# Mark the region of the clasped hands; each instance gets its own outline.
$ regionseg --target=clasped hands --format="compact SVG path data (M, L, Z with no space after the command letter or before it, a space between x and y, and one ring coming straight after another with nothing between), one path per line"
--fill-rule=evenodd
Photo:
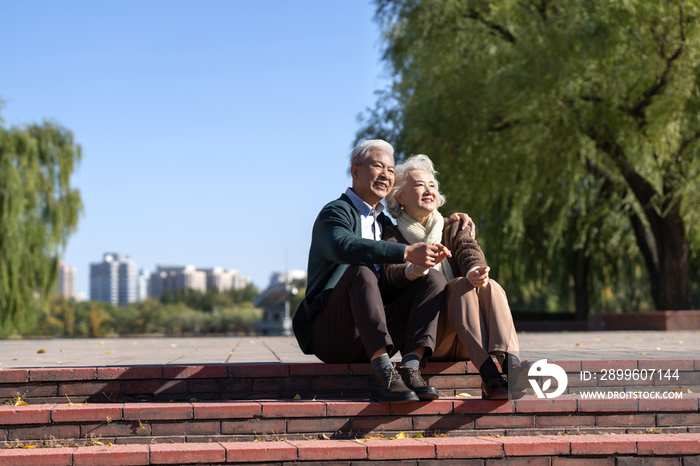
M404 258L406 262L412 263L426 269L434 266L438 264L447 257L451 257L452 255L448 248L441 244L415 243L406 247Z
M443 245L438 243L433 244L421 243L416 243L406 247L404 258L406 262L412 263L426 270L438 264L447 257L452 257L451 251ZM488 284L490 267L486 266L480 266L468 272L467 278L474 287L484 287ZM462 225L462 230L471 227L471 236L474 237L474 223L468 215L461 213L456 213L449 217L453 220L463 220Z

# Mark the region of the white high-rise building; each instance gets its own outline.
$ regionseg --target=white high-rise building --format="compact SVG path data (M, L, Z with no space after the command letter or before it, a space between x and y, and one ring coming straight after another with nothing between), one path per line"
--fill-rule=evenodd
M202 271L198 271L193 265L181 266L162 266L159 265L155 273L151 274L149 295L157 298L161 298L164 290L173 292L182 289L189 289L204 292L207 290L207 274Z
M149 289L150 275L148 271L149 270L141 269L137 277L137 301L141 302L148 298L149 294Z
M250 277L240 275L237 270L231 269L225 270L220 267L216 267L209 269L201 269L199 270L206 273L207 286L207 290L214 288L223 293L231 289L240 289L245 287L250 284Z
M63 264L59 264L58 276L57 295L65 299L75 298L75 285L76 267L70 266Z
M136 263L125 254L119 253L106 253L103 258L103 262L99 263L92 263L90 266L90 299L93 300L107 302L117 305L123 306L136 301L137 297L137 268Z
M251 280L250 276L243 276L245 275L236 274L233 278L232 284L232 288L235 289L241 289L246 287L250 285L251 284Z

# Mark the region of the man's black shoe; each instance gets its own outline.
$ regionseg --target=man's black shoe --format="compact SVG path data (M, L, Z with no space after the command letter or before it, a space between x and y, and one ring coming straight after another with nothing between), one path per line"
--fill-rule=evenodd
M406 386L398 372L392 367L391 369L375 370L371 382L371 388L373 399L383 403L398 403L418 401L420 400L414 391L406 387Z
M410 366L400 366L398 371L406 386L415 392L419 399L423 401L431 401L440 397L436 389L432 386L428 384L419 371Z

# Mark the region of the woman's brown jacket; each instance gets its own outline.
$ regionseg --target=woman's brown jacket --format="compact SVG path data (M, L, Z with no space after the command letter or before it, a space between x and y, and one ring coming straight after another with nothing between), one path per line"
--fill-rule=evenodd
M486 266L484 254L475 239L471 237L471 227L461 230L462 221L451 220L446 218L443 231L442 244L451 251L452 257L448 261L455 277L466 276L467 272L474 267ZM405 269L409 263L404 262L400 264L383 264L383 272L388 283L396 288L405 288L411 283L405 276ZM396 226L385 226L383 230L382 239L391 242L409 244Z

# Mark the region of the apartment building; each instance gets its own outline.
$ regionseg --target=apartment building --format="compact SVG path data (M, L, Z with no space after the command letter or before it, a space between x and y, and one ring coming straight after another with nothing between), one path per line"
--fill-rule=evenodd
M207 276L206 272L197 270L193 265L181 266L161 266L159 265L154 273L151 274L149 292L149 296L157 298L161 298L164 290L173 292L182 289L189 289L204 292L207 290Z
M137 265L128 255L121 253L105 253L101 263L90 263L90 299L93 300L111 303L115 305L124 306L137 300Z
M57 295L65 299L76 298L75 289L76 268L65 264L59 264L58 275Z
M237 270L233 269L224 270L222 267L215 267L213 268L199 270L206 273L207 290L216 288L220 292L225 292L234 289L239 289L244 288L251 283L250 277L240 275Z

